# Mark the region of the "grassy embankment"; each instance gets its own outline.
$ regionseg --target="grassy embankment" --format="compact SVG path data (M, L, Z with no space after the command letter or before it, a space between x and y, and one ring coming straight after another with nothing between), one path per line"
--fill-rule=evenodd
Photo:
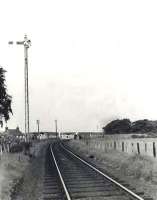
M86 145L80 141L76 140L71 140L69 143L70 146L82 155L88 157L93 157L90 159L99 164L101 168L104 168L107 172L112 174L116 177L127 182L131 186L135 188L139 191L145 191L145 194L157 199L157 163L156 159L146 156L141 156L136 154L134 155L130 155L126 153L120 152L114 150L110 150L107 152L105 152L100 149L96 149L92 147L90 147Z
M22 183L25 181L24 178L25 171L30 168L30 164L32 163L31 158L27 155L26 155L22 152L18 153L5 153L1 156L0 163L0 200L10 200L13 193L17 189L19 189L16 187L19 187L24 184ZM42 142L35 142L37 143L33 143L33 145L30 150L30 152L35 158L40 152L40 150L43 145Z

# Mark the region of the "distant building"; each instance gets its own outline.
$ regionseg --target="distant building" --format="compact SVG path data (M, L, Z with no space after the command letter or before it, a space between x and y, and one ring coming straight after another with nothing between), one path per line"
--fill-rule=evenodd
M50 138L54 138L58 137L58 132L56 135L56 132L44 132L44 133L48 139Z
M20 130L18 126L16 129L10 129L7 127L6 126L4 133L3 131L3 135L11 137L21 138L25 136L24 135Z
M34 139L38 139L42 140L45 139L56 138L56 132L33 132L31 133L30 134L31 138Z
M63 139L69 140L70 139L74 139L75 132L62 132L64 133L60 133L60 138Z

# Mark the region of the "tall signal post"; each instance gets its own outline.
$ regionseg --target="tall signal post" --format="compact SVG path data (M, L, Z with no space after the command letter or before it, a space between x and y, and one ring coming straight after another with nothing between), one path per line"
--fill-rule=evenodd
M28 49L31 45L31 40L28 39L26 34L23 41L16 41L16 44L19 45L23 45L24 47L24 66L25 64L24 69L24 86L25 102L25 133L27 140L29 137L29 93L28 76ZM11 44L15 43L13 41L9 41L9 44L13 45Z

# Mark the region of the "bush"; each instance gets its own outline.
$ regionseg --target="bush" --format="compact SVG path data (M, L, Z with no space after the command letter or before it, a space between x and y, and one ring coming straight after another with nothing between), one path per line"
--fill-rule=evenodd
M28 142L24 142L17 144L17 143L12 145L10 148L10 152L12 153L16 153L21 152L23 151L25 155L29 155L30 151L30 147L32 146L32 143Z
M16 144L10 147L10 153L15 153L22 152L23 151L23 147L22 144Z

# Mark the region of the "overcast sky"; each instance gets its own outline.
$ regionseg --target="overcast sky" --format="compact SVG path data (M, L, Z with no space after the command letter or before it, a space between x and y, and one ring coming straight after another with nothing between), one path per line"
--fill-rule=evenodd
M6 76L7 85L9 94L13 97L13 115L8 123L9 128L14 128L18 125L24 131L24 51L22 46L8 46L8 40L23 40L24 34L28 35L32 42L32 46L29 50L29 76L30 98L30 121L31 131L37 130L36 120L40 118L40 126L42 130L51 131L55 129L53 120L58 119L58 125L60 130L73 131L94 130L113 119L120 118L129 118L133 120L146 118L155 120L157 117L157 10L157 1L149 0L84 0L40 0L36 1L28 0L16 0L12 1L6 0L0 2L0 65L4 67L7 71Z

